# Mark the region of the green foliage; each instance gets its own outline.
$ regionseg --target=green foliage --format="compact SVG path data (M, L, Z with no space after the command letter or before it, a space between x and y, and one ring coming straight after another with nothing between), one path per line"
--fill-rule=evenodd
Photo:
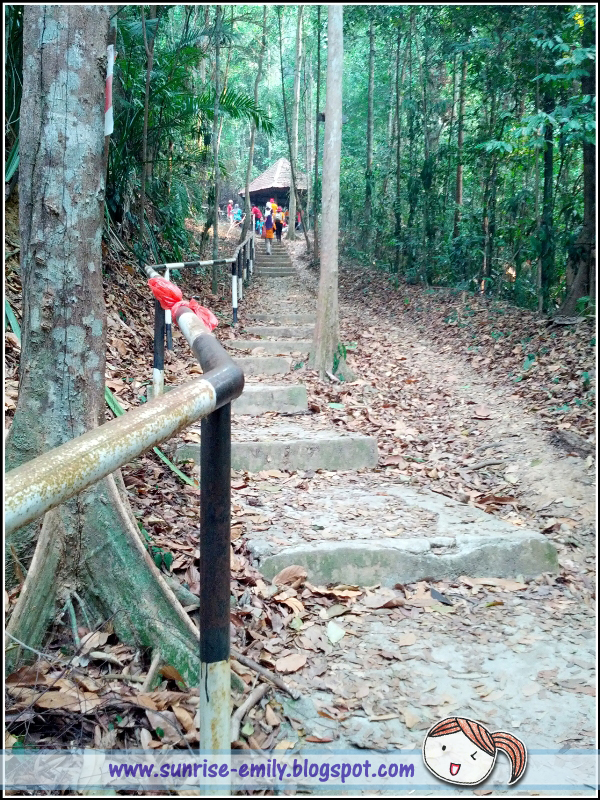
M148 220L146 245L155 261L180 260L191 245L190 236L185 227L185 218L200 215L203 205L211 205L210 193L213 180L211 136L216 89L201 74L211 75L205 64L214 47L214 28L198 24L201 16L194 7L167 6L161 8L158 20L146 20L147 34L155 42L148 111L148 158L150 165L146 186ZM140 180L146 71L146 58L140 7L127 5L119 14L117 48L119 55L115 65L114 90L115 132L111 138L107 182L107 205L112 219L120 228L123 236L136 239L135 249L140 260L147 260L148 252L139 252L137 237L140 222L138 197ZM273 124L267 114L249 93L231 82L219 92L219 113L224 129L237 122L252 123L265 136L273 134ZM237 31L226 24L221 32L221 47L237 41ZM220 169L225 173L228 167L221 160Z
M353 124L343 128L340 216L345 254L366 265L391 265L394 287L403 283L453 287L486 293L534 310L538 307L537 260L551 249L554 261L546 289L549 308L558 305L566 292L566 261L574 251L583 219L582 144L595 142L595 98L583 92L582 80L595 69L594 10L583 7L486 6L465 8L445 5L413 8L377 7L375 35L376 42L373 195L376 210L371 225L374 247L369 250L364 219L369 11L352 7L345 10L345 25L350 33L345 43L344 112ZM454 202L458 159L458 100L463 52L467 58L465 94L462 206L457 210ZM544 165L549 129L553 136L552 201L545 225L537 226L543 210ZM397 52L400 66L399 117L396 121L395 73ZM400 130L399 164L394 132ZM536 159L540 175L536 196Z

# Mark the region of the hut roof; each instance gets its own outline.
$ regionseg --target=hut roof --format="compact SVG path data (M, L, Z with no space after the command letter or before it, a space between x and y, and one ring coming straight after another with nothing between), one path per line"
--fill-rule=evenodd
M249 187L250 192L256 192L267 191L278 189L289 189L291 182L291 169L289 161L282 157L272 165L252 182ZM303 174L297 172L298 189L305 192L307 188L306 178ZM246 189L242 188L239 192L240 195L244 195Z

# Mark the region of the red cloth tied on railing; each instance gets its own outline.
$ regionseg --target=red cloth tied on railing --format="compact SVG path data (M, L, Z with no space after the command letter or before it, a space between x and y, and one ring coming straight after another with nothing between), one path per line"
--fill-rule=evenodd
M182 291L177 286L167 279L158 276L149 279L148 283L154 296L159 302L163 310L170 310L177 303L183 299Z
M198 304L193 298L189 300L183 300L175 304L171 310L174 318L177 311L180 307L187 307L192 311L200 318L204 325L212 331L218 326L218 321L214 314L209 309Z
M218 321L214 314L207 308L202 306L194 299L184 300L181 290L174 284L165 278L159 276L149 279L148 283L154 296L159 302L163 310L170 310L174 318L175 312L181 307L187 307L197 315L209 330L214 330L218 325Z

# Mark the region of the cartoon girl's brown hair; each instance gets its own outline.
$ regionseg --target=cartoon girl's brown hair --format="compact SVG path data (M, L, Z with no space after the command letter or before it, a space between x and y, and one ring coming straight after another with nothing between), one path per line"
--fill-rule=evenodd
M461 731L471 741L492 757L498 748L506 753L511 763L511 775L508 785L515 783L522 775L525 769L527 759L525 746L519 739L511 734L499 731L491 733L481 724L465 718L450 717L441 721L430 730L429 736L434 737L451 734Z

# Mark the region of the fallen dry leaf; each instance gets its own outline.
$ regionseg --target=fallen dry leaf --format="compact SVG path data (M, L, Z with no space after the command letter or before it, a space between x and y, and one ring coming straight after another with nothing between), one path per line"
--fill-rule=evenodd
M304 654L297 653L293 653L289 655L281 658L276 661L275 666L276 671L283 673L290 673L295 672L305 666L308 657Z
M290 565L282 570L273 578L272 583L278 586L287 585L294 583L298 580L304 580L307 576L307 572L304 567L297 565Z

